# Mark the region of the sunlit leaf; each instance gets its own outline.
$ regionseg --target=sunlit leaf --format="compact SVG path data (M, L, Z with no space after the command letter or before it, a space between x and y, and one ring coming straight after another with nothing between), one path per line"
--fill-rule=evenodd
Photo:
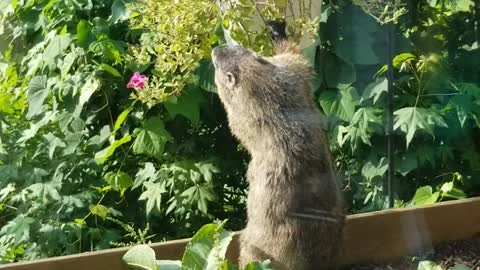
M109 209L105 206L101 204L96 204L98 205L90 205L89 207L89 211L90 209L91 213L104 219L106 218L109 212Z
M123 262L127 265L129 269L142 270L157 270L157 269L161 270L164 268L158 268L154 250L147 245L138 245L129 249L122 257Z
M45 49L43 56L43 60L45 63L49 68L51 70L55 69L56 65L55 67L57 57L61 56L66 49L67 49L71 42L71 40L70 35L66 34L62 34L64 35L58 35L53 38Z
M40 76L36 76L31 79L28 89L27 93L27 97L29 104L29 108L27 116L29 119L41 113L43 104L45 100L49 93L49 89L47 87L47 76L42 75Z
M147 162L146 164L145 162L145 167L141 169L137 172L134 184L132 188L133 189L134 189L141 186L144 182L149 181L153 181L157 179L158 175L153 163L149 162Z
M127 135L119 140L115 140L111 145L101 151L96 153L95 156L96 159L101 163L105 162L108 158L112 156L116 149L122 145L130 141L131 141L131 135Z
M26 216L22 214L20 214L13 219L11 220L5 225L1 228L0 233L1 234L3 235L8 234L14 235L15 243L17 244L22 242L27 241L30 239L30 230L31 226L35 221L35 219Z
M222 263L225 258L225 256L228 246L232 239L233 233L224 229L223 227L215 224L207 224L202 227L193 237L186 249L182 259L183 267L187 269L195 269L216 270Z
M263 262L253 262L249 263L245 266L244 270L274 270L274 269L271 264L270 260L267 260Z
M115 120L114 131L115 132L120 128L127 118L130 113L133 109L133 107L129 107L123 111L122 112L118 117L116 121Z
M27 189L31 191L30 198L37 198L41 199L43 203L47 203L53 200L57 201L61 200L61 197L57 188L52 182L49 182L45 183L37 183L30 185Z
M424 186L417 189L414 196L412 200L413 200L414 204L418 206L434 204L438 199L441 193L437 192L433 193L432 187L430 186Z
M407 61L416 59L416 56L410 53L403 53L394 57L393 62L393 66L396 68L400 68L400 67L403 63Z
M448 127L442 117L432 110L424 108L412 107L407 107L398 110L394 112L395 118L394 128L395 130L399 128L406 134L406 143L407 149L417 130L424 130L432 136L434 136L434 127L437 126L444 127Z
M320 96L319 101L321 106L327 116L334 116L339 118L345 121L350 121L353 117L355 112L355 108L359 102L359 98L356 90L352 87L347 87L336 92L331 90L323 92Z
M101 69L107 72L115 77L122 78L122 76L118 70L109 65L102 63L100 66Z
M387 78L383 77L382 78L378 78L373 82L369 83L366 87L362 95L361 102L365 100L371 99L373 96L373 104L376 104L379 99L383 93L387 93L388 91L388 82Z
M123 197L125 191L129 188L133 186L133 181L129 175L123 172L119 171L114 173L112 172L108 172L104 177L107 183L112 186L113 189L119 192L120 192L120 196Z
M164 151L165 145L167 142L171 140L171 136L165 128L162 120L158 117L153 117L146 120L142 128L137 129L136 134L137 132L136 138L133 145L133 150L135 154L145 154L154 157L160 158Z
M165 185L162 181L162 183L150 182L146 182L144 183L145 191L140 195L139 200L145 200L146 202L146 212L148 216L152 211L154 207L159 211L161 210L162 194L167 192L166 188L165 190Z
M387 172L388 168L388 162L387 158L383 157L379 160L378 164L375 164L370 161L365 164L362 169L362 175L369 181L376 177L381 177Z

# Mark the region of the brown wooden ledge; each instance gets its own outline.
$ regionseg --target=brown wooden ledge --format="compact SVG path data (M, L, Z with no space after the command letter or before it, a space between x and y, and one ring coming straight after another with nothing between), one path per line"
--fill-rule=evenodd
M414 253L422 248L428 248L440 242L465 239L480 233L480 197L439 203L430 206L394 209L348 216L343 247L343 254L341 261L343 265L365 262L380 262L397 258ZM106 250L18 263L0 265L1 270L103 270L118 270L125 269L120 259L129 248L116 248ZM190 239L182 239L150 245L155 250L158 259L181 259L185 246ZM228 251L228 257L234 261L238 256L238 237L241 232L236 232Z

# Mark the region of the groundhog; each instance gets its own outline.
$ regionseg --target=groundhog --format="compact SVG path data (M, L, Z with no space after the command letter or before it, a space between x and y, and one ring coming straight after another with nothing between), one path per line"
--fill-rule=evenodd
M336 181L326 137L323 128L323 118L314 101L311 83L314 75L313 69L303 57L297 45L283 38L285 31L278 31L278 25L273 25L273 36L276 44L274 56L264 58L240 46L230 46L216 47L212 52L212 59L215 69L215 80L220 98L226 110L230 129L251 155L247 173L249 187L247 205L247 224L240 240L240 265L243 266L249 262L270 259L274 268L278 270L309 270L336 269L338 255L341 247L344 223L343 201Z

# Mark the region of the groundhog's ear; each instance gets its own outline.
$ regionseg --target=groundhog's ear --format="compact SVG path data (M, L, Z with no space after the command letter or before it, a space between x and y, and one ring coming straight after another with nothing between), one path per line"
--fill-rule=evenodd
M229 88L232 89L236 84L236 79L234 75L230 72L226 72L227 82Z

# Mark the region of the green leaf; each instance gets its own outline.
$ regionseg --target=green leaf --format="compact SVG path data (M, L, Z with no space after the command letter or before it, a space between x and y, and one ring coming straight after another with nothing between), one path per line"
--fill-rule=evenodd
M58 35L53 38L49 43L45 49L43 55L43 60L50 70L54 70L56 66L55 65L56 58L63 55L63 52L67 49L71 42L71 39L69 34L65 34L61 35Z
M450 181L443 184L441 187L442 197L448 197L454 199L462 199L467 197L465 193L461 190L457 188L454 187L454 181Z
M311 66L315 68L315 64L317 56L319 45L317 41L316 41L312 44L310 44L306 47L302 49L302 53L304 57L304 58Z
M145 190L140 196L138 200L146 200L146 214L149 215L152 211L154 207L159 211L161 211L162 194L167 192L164 182L160 183L152 182L145 182L144 184Z
M138 245L128 250L122 257L122 261L127 265L129 269L142 270L155 270L159 269L160 270L164 268L158 268L155 253L153 249L147 245Z
M362 175L369 181L370 181L376 177L381 177L387 172L388 168L388 162L387 158L383 157L379 160L378 164L375 164L370 161L367 162L362 168Z
M191 123L196 126L199 124L200 118L200 104L202 101L202 97L203 97L199 91L195 89L196 90L183 91L181 96L177 97L176 102L170 101L164 103L165 107L173 119L178 114L183 116L190 120Z
M217 270L219 266L223 264L228 246L232 239L233 233L224 229L222 224L218 225L214 224L207 224L202 227L192 238L186 249L182 259L183 268L190 269Z
M157 260L158 269L161 270L182 270L182 266L181 261L175 260Z
M133 107L129 107L123 111L122 112L119 116L115 122L114 128L114 132L116 132L120 128L127 118L130 113L133 109Z
M182 196L186 197L189 202L192 203L196 202L199 209L201 211L205 213L208 213L208 207L207 209L208 201L213 201L214 197L213 193L213 189L211 185L207 183L202 183L204 184L198 184L193 186L182 192L181 196Z
M396 171L400 173L402 176L406 176L409 172L418 168L417 156L414 154L409 154L411 153L404 155L399 158L395 161L396 166Z
M388 91L388 82L387 78L383 77L384 78L378 78L373 82L369 83L366 87L362 95L361 101L360 102L371 99L373 96L373 104L377 104L376 103L383 93L387 93Z
M100 87L100 80L92 76L87 79L87 80L80 90L80 96L77 105L73 114L74 117L79 117L83 109L83 107L91 97L95 91L99 89Z
M359 98L357 92L353 87L350 86L345 88L338 91L334 91L330 90L322 93L319 98L319 102L322 108L326 115L330 117L335 116L342 120L346 121L350 121L353 117L355 112L355 108L359 102Z
M108 158L112 156L116 149L120 146L130 141L131 141L131 135L128 135L119 140L115 140L111 145L106 148L95 154L95 158L97 159L100 164L104 163Z
M62 140L55 136L51 133L46 133L48 134L43 135L43 137L47 142L47 144L49 148L49 158L52 159L56 148L59 147L64 148L67 146Z
M153 157L160 158L164 152L164 148L166 143L171 140L171 136L165 128L162 120L158 117L153 117L146 120L142 128L136 130L137 136L133 145L133 150L135 154L144 154Z
M201 163L196 163L195 165L199 170L203 177L206 182L211 182L214 173L219 173L220 171L213 163L209 162L199 162Z
M133 186L133 181L129 175L123 172L119 171L115 173L109 172L105 175L105 179L108 184L112 186L113 189L119 192L120 192L120 196L123 197L125 191L129 188Z
M196 72L199 79L199 87L203 90L210 92L217 93L217 89L214 80L214 69L213 65L211 61L202 61L199 67Z
M349 126L345 127L340 125L338 135L337 137L339 145L342 146L346 141L350 141L351 145L352 151L355 151L359 146L361 142L367 145L371 146L370 140L371 136L375 131L375 126L372 125L372 123L381 126L382 122L380 115L382 114L382 110L374 108L368 107L364 107L366 108L361 108L356 111L351 121Z
M35 222L35 219L26 216L22 214L20 214L11 220L5 225L0 229L0 235L14 235L15 244L19 244L23 242L26 242L30 240L30 230L31 224Z
M377 64L381 61L374 51L374 45L376 41L376 36L380 33L381 29L380 25L372 18L368 16L358 7L352 5L348 5L343 8L341 13L336 12L330 15L325 28L327 37L326 38L330 40L337 56L349 63L361 65L373 65Z
M122 56L124 49L116 42L107 37L103 37L102 39L92 42L89 46L89 50L99 57L103 57L105 60L112 61L117 64L122 62Z
M124 21L128 19L129 17L129 9L126 8L125 3L123 0L114 0L113 5L112 3L111 10L112 14L109 20L113 23L116 23L120 21Z
M239 267L238 267L232 263L228 260L224 260L219 266L217 270L239 270Z
M384 65L375 73L374 78L376 79L383 74L388 70L388 65Z
M413 199L412 199L415 205L420 206L434 204L438 199L441 193L437 192L433 193L432 187L430 186L424 186L417 189Z
M400 67L403 63L407 61L416 59L416 56L410 53L403 53L394 57L393 62L393 66L396 68L400 68Z
M457 12L471 12L475 5L475 2L472 0L456 0L454 1L445 1L446 7L452 11Z
M453 270L471 270L473 269L463 264L454 264L456 265L452 268L450 269Z
M472 113L474 105L473 103L473 99L470 97L466 95L462 94L458 94L451 99L450 102L457 111L457 115L462 128L464 127L466 121L468 116Z
M448 127L442 117L432 110L430 109L414 107L407 107L398 110L394 112L395 117L394 130L400 128L406 135L406 147L408 147L414 136L417 130L423 130L430 134L430 135L434 137L433 131L435 126Z
M27 119L30 119L35 116L41 113L43 104L45 100L49 93L49 89L47 87L47 76L43 75L39 76L36 76L31 79L27 92L27 97L29 105L29 109L27 115Z
M421 261L418 266L417 270L445 270L442 267L434 262L430 261Z
M41 198L43 203L47 203L53 200L57 201L61 200L61 197L58 191L56 186L51 182L46 182L48 183L37 183L30 185L27 189L31 191L31 194L29 194L29 198Z
M96 145L100 146L111 136L110 127L109 125L104 125L101 129L99 134L92 137L90 139L88 142L88 145Z
M114 76L115 77L122 78L122 75L119 73L120 72L111 66L103 63L101 65L100 63L100 68L105 71Z
M101 204L96 204L98 205L91 205L89 206L89 210L90 210L92 214L100 217L105 220L109 212L110 212L108 208L105 206Z
M346 62L340 58L333 54L329 53L330 54L326 54L324 61L322 64L325 75L325 79L329 88L343 88L350 85L356 81L356 71L353 64Z
M245 270L274 270L271 264L270 260L267 260L263 262L251 262L246 265L244 269Z
M78 45L84 48L86 48L88 45L89 40L89 36L91 32L91 28L88 22L84 20L80 20L77 25L77 39Z
M73 52L68 53L64 59L63 62L61 69L61 76L64 77L67 75L75 61L78 56L77 52L75 51L71 51Z
M134 189L142 185L144 182L149 181L154 181L158 178L158 174L153 164L154 163L148 162L146 164L145 162L145 167L141 169L137 172L135 181L133 186L132 189Z

